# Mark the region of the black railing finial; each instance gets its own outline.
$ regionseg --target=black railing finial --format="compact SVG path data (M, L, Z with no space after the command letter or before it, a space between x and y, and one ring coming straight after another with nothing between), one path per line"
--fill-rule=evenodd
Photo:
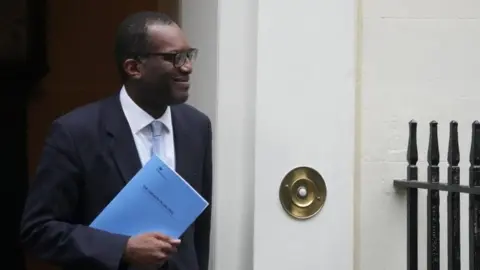
M480 122L477 120L472 123L472 132L471 145L470 158L470 162L472 166L480 166Z
M460 227L460 192L448 192L447 197L447 246L448 268L450 270L461 270L461 263L460 256L461 258ZM458 123L455 121L450 121L450 130L448 150L448 162L449 164L447 172L447 183L452 186L460 186L460 168L458 165L460 161L460 154L458 136Z
M439 191L437 190L428 190L427 197L427 270L440 270L440 214L439 207L440 209ZM427 161L428 159L427 178L427 182L430 183L435 184L439 183L440 174L438 165L440 159L438 137L438 123L435 121L431 121L430 126L428 150Z
M471 195L469 197L469 269L473 270L480 269L480 195ZM469 180L469 188L480 187L480 122L475 120L472 124L472 131L471 144L470 157Z
M409 137L408 141L407 160L409 165L416 165L418 158L417 137L417 123L414 119L409 122Z
M455 121L451 121L450 124L449 144L448 145L448 161L450 165L454 166L458 166L458 165L460 161L460 152L458 138L458 123Z
M429 165L437 166L439 164L440 156L439 152L438 131L438 123L435 121L431 121L430 124L430 135L428 149L428 157L427 157Z
M412 270L418 270L418 193L417 189L408 189L407 192L407 250L408 248L407 257L407 269ZM416 165L418 160L417 139L417 123L414 119L409 122L409 134L407 156L408 165L407 166L407 181L413 182L417 182L418 178L418 169Z

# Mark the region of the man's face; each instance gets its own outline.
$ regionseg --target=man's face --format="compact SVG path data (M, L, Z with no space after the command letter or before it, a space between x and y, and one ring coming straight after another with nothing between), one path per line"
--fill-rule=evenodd
M188 98L188 91L190 86L189 77L192 71L192 64L191 59L195 57L197 51L190 47L182 30L175 24L170 25L152 25L149 27L150 45L150 51L146 52L148 54L141 62L139 66L139 77L142 89L141 90L145 97L155 104L177 104L185 102Z

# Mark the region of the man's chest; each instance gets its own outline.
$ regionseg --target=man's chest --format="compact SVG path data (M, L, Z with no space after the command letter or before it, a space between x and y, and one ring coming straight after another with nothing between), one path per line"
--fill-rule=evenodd
M133 138L136 150L140 159L142 166L144 166L155 152L158 151L157 155L169 166L173 169L177 168L176 167L176 159L174 137L173 131L161 134L158 139L154 139L151 133L147 132L140 132L133 134Z
M87 165L82 176L82 203L84 207L79 207L85 211L82 215L82 221L90 222L121 190L131 180L124 175L125 168L121 166L125 164L140 163L142 167L151 157L151 140L146 136L133 136L134 146L131 152L135 154L118 156L118 148L114 148L114 144L107 149L103 147L97 149L100 151L87 151L92 155L85 160ZM202 184L204 160L204 155L201 147L195 143L190 143L188 148L176 147L172 136L170 139L164 138L165 143L161 144L164 147L162 160L170 166L192 186L198 192L202 192ZM138 167L136 171L132 171L131 178L142 168ZM183 149L182 153L177 152Z

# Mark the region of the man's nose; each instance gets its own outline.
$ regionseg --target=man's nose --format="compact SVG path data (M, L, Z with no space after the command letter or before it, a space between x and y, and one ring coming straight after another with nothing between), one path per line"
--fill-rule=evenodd
M184 65L181 66L181 71L185 73L191 73L193 69L193 65L192 61L191 61L187 59L184 64Z

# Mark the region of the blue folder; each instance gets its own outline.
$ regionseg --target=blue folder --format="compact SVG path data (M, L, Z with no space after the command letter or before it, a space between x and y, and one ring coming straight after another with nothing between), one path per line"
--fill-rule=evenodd
M109 204L104 209L90 225L90 227L114 233L131 236L149 232L159 232L174 238L179 238L184 232L210 204L198 193L179 175L155 155L145 165L127 184Z

